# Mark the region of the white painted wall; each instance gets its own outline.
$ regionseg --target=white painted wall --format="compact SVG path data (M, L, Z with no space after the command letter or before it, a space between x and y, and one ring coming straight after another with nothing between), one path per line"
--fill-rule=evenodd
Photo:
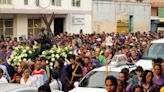
M14 37L18 37L23 36L23 35L27 37L28 31L28 24L27 15L16 15L14 19Z
M92 0L81 0L81 5L80 9L79 7L73 7L72 4L72 0L62 0L61 8L60 6L52 6L51 4L51 0L40 0L41 3L43 7L43 8L36 6L36 0L28 0L29 2L29 4L28 5L24 5L24 0L12 0L12 4L10 5L0 5L0 8L6 8L21 9L36 9L49 10L53 10L51 9L56 10L90 10L92 9L91 4L92 4Z
M66 30L68 33L72 33L79 34L81 29L82 29L84 34L92 33L92 29L91 25L92 27L91 19L91 15L87 15L77 14L71 14L67 16L66 19ZM84 18L84 24L73 24L72 21L72 17L75 16L76 18L76 16Z
M128 16L133 15L134 17L134 32L137 31L149 31L150 29L150 23L151 5L148 3L142 3L126 2L122 2L104 1L93 1L93 17L92 21L93 27L93 31L97 32L101 32L100 33L104 31L107 32L116 32L117 28L117 21L119 16Z

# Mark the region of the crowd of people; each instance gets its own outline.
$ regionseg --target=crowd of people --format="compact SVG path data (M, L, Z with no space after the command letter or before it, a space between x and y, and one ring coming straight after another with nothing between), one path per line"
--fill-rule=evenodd
M39 87L45 84L49 84L51 90L55 89L59 90L63 90L65 92L72 89L74 82L79 80L90 71L95 68L103 66L110 63L111 60L114 55L124 54L127 58L127 62L134 64L141 58L145 49L150 43L152 41L157 39L164 38L164 32L157 33L151 32L146 32L140 33L142 32L130 33L106 33L104 32L100 34L96 33L88 34L83 34L82 29L79 34L70 34L66 32L56 36L55 35L53 39L49 40L48 45L45 46L43 40L37 39L31 39L29 40L22 37L12 39L8 37L6 39L3 35L0 40L0 83L16 83L30 86ZM134 76L129 78L129 72L125 71L120 71L119 75L119 79L109 76L105 82L107 91L110 92L144 92L142 91L149 92L150 89L158 88L158 92L159 92L160 88L164 85L164 61L160 61L163 59L158 59L154 60L155 63L152 71L147 70L145 71L140 67L137 68ZM65 63L65 58L61 57L55 61L55 65L54 69L50 69L50 68L46 63L46 59L43 57L37 57L33 60L35 65L29 65L28 63L24 62L19 66L15 68L15 67L8 64L7 60L10 56L13 50L19 45L26 45L31 44L35 40L42 44L42 50L46 49L46 46L49 48L53 45L59 46L62 48L69 45L74 52L74 54L67 55L67 59L70 63ZM142 90L140 91L134 91L136 90ZM115 91L110 91L113 89ZM46 41L48 40L43 39ZM155 91L150 91L153 92Z

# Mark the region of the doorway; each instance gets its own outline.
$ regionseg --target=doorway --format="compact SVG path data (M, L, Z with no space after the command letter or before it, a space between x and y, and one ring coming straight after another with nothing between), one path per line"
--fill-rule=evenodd
M54 21L54 35L59 35L59 34L64 32L64 18L55 18Z
M129 32L133 32L134 24L133 25L134 21L134 18L132 14L129 19L130 20L129 27L130 25L129 30Z

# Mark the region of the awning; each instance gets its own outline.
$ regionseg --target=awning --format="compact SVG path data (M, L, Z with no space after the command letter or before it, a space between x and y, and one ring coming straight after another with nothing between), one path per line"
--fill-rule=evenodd
M152 20L159 20L159 22L164 22L164 18L161 18L157 16L156 18L156 16L152 16L151 19Z

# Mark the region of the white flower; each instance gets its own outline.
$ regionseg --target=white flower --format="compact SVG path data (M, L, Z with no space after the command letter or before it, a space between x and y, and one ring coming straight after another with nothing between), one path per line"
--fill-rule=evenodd
M29 50L31 48L27 46L26 49Z
M51 58L51 61L54 62L55 60L55 58Z
M43 51L42 54L45 55L46 53L46 51Z
M53 48L56 48L56 45L53 45Z
M26 57L29 55L25 54L23 55Z
M19 59L17 60L20 62L23 60Z
M35 49L37 49L37 46L35 45L32 47Z
M27 61L27 59L25 58L23 58L23 61Z
M53 53L55 51L51 50L50 49L50 53Z
M53 65L52 61L50 64L50 67L54 66Z
M61 53L61 56L66 57L67 56L66 53L62 52L64 53Z
M53 54L50 56L53 58L56 56Z
M24 48L23 53L26 53L27 50L26 51Z
M35 45L38 44L35 40L34 43Z
M18 59L21 59L21 56L18 56Z
M56 54L55 58L56 57L58 59L60 57L59 54Z
M15 50L18 50L18 47L16 47Z
M27 53L32 54L32 51L31 50Z
M20 62L16 62L18 63L15 65L19 66L20 64Z
M74 53L70 51L69 54L73 54Z

